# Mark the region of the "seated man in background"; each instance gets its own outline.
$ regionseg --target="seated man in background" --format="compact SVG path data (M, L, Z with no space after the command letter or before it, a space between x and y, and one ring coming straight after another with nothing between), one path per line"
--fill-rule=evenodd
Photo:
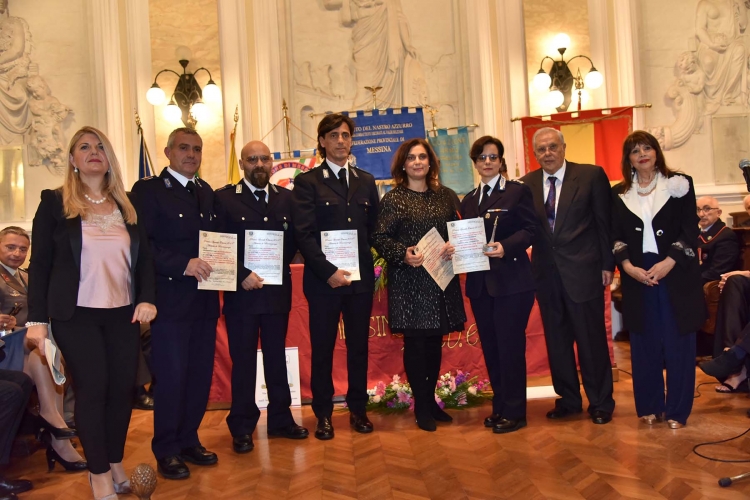
M750 195L748 195L744 197L743 202L743 206L745 211L750 215ZM750 227L750 218L749 218L745 220L739 225L742 227Z
M6 370L0 369L0 467L8 464L13 441L20 425L33 385L29 376L20 371ZM17 500L16 494L32 489L32 482L25 480L9 480L0 473L0 500ZM0 349L0 358L4 355L2 347Z
M696 208L699 219L700 233L697 247L701 266L701 273L704 283L721 279L721 274L736 270L740 251L737 237L734 233L720 218L722 211L717 200L710 196L699 197L696 203Z

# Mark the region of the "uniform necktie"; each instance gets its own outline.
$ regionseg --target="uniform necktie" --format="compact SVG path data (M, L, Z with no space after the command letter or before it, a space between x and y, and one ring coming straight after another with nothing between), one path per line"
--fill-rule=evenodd
M547 179L550 185L548 195L545 204L545 209L550 229L550 230L554 232L555 219L556 189L556 183L557 177L551 176Z
M348 187L346 173L346 168L341 168L339 171L338 177L339 181L344 189L345 192L348 192Z
M491 189L489 185L485 185L483 188L483 194L480 200L479 207L480 205L481 208L482 204L486 203L489 198L490 191Z
M195 183L191 180L187 182L186 186L185 186L187 190L191 195L195 196Z
M257 198L259 203L260 203L262 210L263 208L264 212L267 206L266 199L266 192L263 190L256 190L254 193Z

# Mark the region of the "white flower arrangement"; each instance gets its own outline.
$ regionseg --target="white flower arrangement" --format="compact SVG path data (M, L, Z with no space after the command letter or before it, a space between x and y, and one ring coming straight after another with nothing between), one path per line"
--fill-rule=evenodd
M687 178L681 175L674 175L667 180L667 189L671 197L680 198L684 196L688 193L689 189L689 182Z

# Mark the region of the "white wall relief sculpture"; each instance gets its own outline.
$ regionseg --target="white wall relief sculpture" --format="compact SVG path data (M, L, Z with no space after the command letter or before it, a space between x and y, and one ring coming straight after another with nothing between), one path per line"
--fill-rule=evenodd
M24 19L9 15L8 0L0 0L0 145L27 145L30 166L46 166L52 171L60 171L65 164L64 145L60 123L70 114L71 110L52 96L49 87L42 77L38 75L38 67L31 61L32 39L28 25Z
M744 36L749 19L750 0L701 0L697 3L695 22L695 40L690 42L691 50L680 54L674 68L675 79L668 88L665 96L673 111L676 120L671 125L655 127L650 129L665 150L679 148L694 134L702 131L705 116L721 113L723 109L731 108L745 110L750 107L748 89L748 58L749 52Z

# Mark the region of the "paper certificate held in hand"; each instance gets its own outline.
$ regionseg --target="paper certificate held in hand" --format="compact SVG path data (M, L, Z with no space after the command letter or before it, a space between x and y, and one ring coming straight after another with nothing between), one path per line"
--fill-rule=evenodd
M453 255L453 270L455 274L479 271L490 270L489 258L483 252L483 248L486 243L486 237L484 225L484 220L480 218L473 218L469 219L459 220L447 223L449 239L456 249Z
M347 277L350 281L359 281L360 279L357 230L332 230L332 231L321 231L321 248L328 261L339 269L348 271L352 274Z
M437 230L434 226L419 242L416 247L416 252L424 254L424 260L422 265L438 285L444 291L455 275L451 260L444 260L439 254L445 242Z
M263 279L263 286L270 285L282 285L283 277L283 245L284 231L256 230L245 230L244 263L245 268L254 272Z
M213 270L208 278L198 282L198 290L213 290L236 291L237 283L237 234L200 231L199 242L199 257L210 265Z

